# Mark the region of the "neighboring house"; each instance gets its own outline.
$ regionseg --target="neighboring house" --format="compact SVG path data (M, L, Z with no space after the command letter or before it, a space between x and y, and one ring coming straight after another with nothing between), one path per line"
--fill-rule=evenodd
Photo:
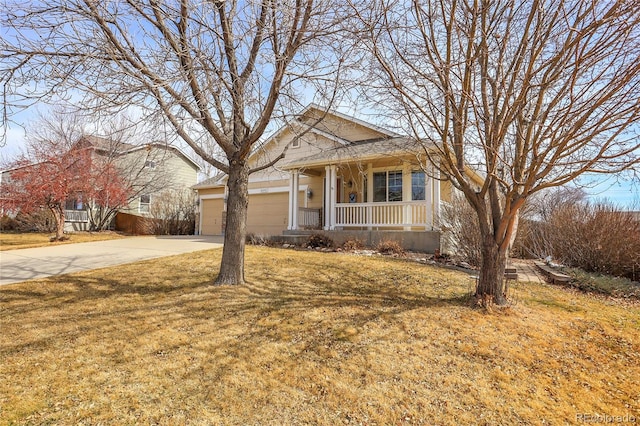
M137 216L148 216L154 198L166 191L190 190L193 185L197 183L199 166L185 154L177 148L160 143L153 143L141 145L134 145L95 136L84 136L74 145L74 149L87 149L91 151L92 161L106 161L113 162L122 175L131 192L128 205L117 210L121 212ZM79 193L67 200L65 208L65 227L67 231L89 229L89 218L88 209L93 200L84 199L83 194ZM11 170L2 171L2 182L10 179Z
M272 167L250 175L247 232L266 236L306 234L322 230L337 242L356 237L367 244L374 244L383 239L392 239L400 242L408 249L433 251L439 248L440 238L438 222L441 203L451 198L451 184L431 177L437 173L425 173L424 148L412 139L343 114L335 112L326 113L317 106L311 105L292 123L282 128L266 141L249 159L252 167L267 163L276 158L287 148L285 156ZM226 175L220 175L194 186L198 193L200 210L199 230L202 235L216 235L224 232L226 204Z
M10 169L2 170L0 174L0 189L4 185L8 185L13 182L12 174L18 170L22 169L29 166L22 166L20 167L12 168ZM4 191L0 191L0 199L0 215L2 216L7 215L13 217L18 213L14 209L5 207L5 201L11 200L8 198L4 198L5 196Z
M200 167L184 153L175 147L158 142L141 145L134 145L93 136L86 136L77 144L83 147L91 147L97 156L114 158L120 170L126 175L136 195L126 208L121 209L121 211L138 215L146 215L154 197L165 190L180 190L190 188L197 182Z

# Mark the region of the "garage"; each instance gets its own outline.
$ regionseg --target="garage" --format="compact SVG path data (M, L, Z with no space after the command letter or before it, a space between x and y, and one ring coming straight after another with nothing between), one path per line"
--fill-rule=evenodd
M249 195L249 203L247 223L247 232L262 235L281 235L284 230L286 230L288 221L288 192L278 192L280 193L256 194Z
M224 201L221 197L216 199L201 199L201 210L202 214L201 221L201 235L222 235L223 213Z

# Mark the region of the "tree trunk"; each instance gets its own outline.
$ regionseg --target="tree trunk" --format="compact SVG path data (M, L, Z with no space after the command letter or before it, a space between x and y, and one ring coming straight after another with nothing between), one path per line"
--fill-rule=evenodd
M504 282L504 273L506 265L507 253L505 250L501 250L494 240L492 235L482 237L482 261L478 284L476 290L476 297L482 300L482 304L492 303L498 305L507 305L506 290Z
M49 206L50 209L53 215L56 222L56 235L55 240L60 241L64 239L64 232L65 220L64 209L60 206Z
M219 285L236 285L244 283L244 262L246 231L246 224L248 204L248 165L243 161L233 160L230 164L229 168L227 209L223 253L219 273L214 284Z

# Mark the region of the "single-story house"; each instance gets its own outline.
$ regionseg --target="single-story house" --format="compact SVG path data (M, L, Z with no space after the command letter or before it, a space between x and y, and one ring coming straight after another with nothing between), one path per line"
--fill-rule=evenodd
M355 238L370 245L384 239L396 240L409 249L433 252L440 246L439 219L441 203L450 199L452 188L448 182L437 179L437 173L426 164L424 147L413 139L338 112L327 112L313 104L304 110L295 121L283 127L261 145L250 158L251 167L266 164L285 151L285 156L272 167L250 175L247 232L266 236L301 235L322 231L338 242ZM198 194L200 213L198 228L202 235L218 235L224 232L226 209L226 175L222 174L194 186Z

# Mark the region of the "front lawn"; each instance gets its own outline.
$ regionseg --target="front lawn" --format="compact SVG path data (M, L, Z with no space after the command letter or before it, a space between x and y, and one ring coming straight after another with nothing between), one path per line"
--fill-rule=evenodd
M514 307L489 312L469 307L468 294L471 280L463 273L387 258L247 247L247 286L214 287L209 285L219 266L220 249L0 287L0 424L156 424L160 425L257 424L379 424L574 424L583 415L632 416L640 422L640 306L636 303L614 301L544 284L520 283L513 285Z
M112 231L96 232L77 232L65 234L68 239L64 241L59 241L51 242L50 239L54 234L48 233L28 233L6 232L4 231L0 233L0 250L10 250L28 248L41 247L71 243L79 243L115 239L124 237L123 235Z

